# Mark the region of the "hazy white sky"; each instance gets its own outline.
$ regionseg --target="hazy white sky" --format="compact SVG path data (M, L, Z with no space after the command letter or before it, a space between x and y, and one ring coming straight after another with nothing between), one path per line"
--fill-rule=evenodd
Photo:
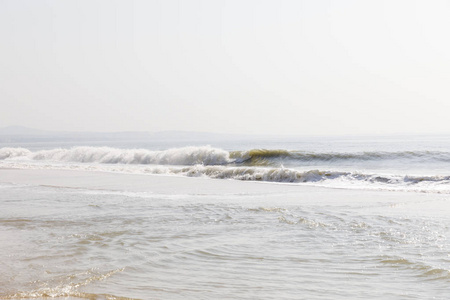
M184 130L235 133L326 134L445 133L450 133L450 1L347 1L316 0L304 1L249 1L179 0L146 1L76 0L72 1L0 0L0 126L21 125L37 128L82 131L139 131Z

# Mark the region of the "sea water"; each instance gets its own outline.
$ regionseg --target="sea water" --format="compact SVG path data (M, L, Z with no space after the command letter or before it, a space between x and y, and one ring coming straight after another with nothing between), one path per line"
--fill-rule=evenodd
M60 298L66 299L448 299L450 278L450 141L448 137L425 137L279 139L208 142L163 142L143 141L127 142L2 144L0 151L0 299Z

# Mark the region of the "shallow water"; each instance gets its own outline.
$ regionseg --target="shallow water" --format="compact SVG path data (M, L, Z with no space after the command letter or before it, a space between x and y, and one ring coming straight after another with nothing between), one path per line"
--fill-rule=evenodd
M258 186L246 190L245 185L259 185L250 182L237 186L228 181L230 190L240 188L236 193L178 193L174 191L164 194L142 191L136 192L102 189L86 189L51 186L2 184L1 191L0 229L3 242L0 247L0 282L2 299L47 297L99 299L256 299L376 299L447 299L450 294L448 287L450 281L449 200L445 195L338 190L315 188L291 187L285 190L264 183L263 193L257 192ZM216 180L191 180L197 184L216 185ZM130 180L139 180L142 175L135 175Z

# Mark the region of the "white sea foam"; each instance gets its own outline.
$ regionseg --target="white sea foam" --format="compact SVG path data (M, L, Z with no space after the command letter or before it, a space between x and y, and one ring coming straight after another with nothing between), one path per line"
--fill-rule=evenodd
M216 166L210 166L194 165L196 166L186 167L175 172L180 173L190 177L203 176L219 179L230 179L256 181L279 182L289 182L293 183L298 182L314 182L321 181L327 178L330 179L349 174L344 172L325 172L317 170L312 170L304 172L286 168L271 168L249 167L238 167Z
M205 146L201 147L189 147L177 148L161 151L151 151L144 149L121 149L106 147L76 147L68 149L55 149L32 152L27 149L21 148L4 148L0 149L0 159L7 159L17 157L27 158L34 160L49 161L72 162L91 163L120 164L150 164L173 165L193 165L197 164L214 165L225 164L231 162L228 152L224 150L210 147L211 146Z
M17 157L24 157L30 155L32 152L30 150L23 148L12 148L6 147L8 148L0 148L0 160Z

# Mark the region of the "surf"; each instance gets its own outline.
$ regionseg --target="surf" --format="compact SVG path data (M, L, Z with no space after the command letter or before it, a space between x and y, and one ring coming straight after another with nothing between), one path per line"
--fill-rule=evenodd
M217 148L213 148L209 146L176 148L160 151L152 151L144 149L122 149L107 147L89 147L75 147L67 149L61 148L46 150L42 150L34 152L24 148L4 148L0 149L0 160L11 159L25 159L39 161L73 162L86 163L113 164L137 164L184 165L193 165L197 164L212 165L220 165L232 162L227 151Z
M162 175L168 175L249 181L318 185L328 187L358 188L395 190L399 189L444 192L450 191L450 177L446 174L429 174L435 168L427 166L433 163L443 166L450 158L449 152L424 151L370 152L311 152L281 149L253 149L242 151L230 151L209 146L192 146L164 150L126 149L107 147L85 147L59 148L34 151L24 148L0 148L0 167L24 169L62 169ZM391 169L387 172L386 165L425 165L429 169L417 174L408 174L409 170Z
M143 149L125 149L106 147L81 146L70 148L60 148L34 151L24 148L10 148L6 147L0 149L0 160L19 158L24 158L32 160L42 160L114 164L118 163L127 164L150 164L173 165L189 165L200 164L209 165L242 164L253 166L267 166L286 161L296 162L297 164L326 163L372 162L392 161L396 160L409 161L419 161L450 162L450 152L438 151L397 151L393 152L383 151L361 152L312 152L296 150L278 149L253 149L241 151L230 151L209 146L196 146L166 149L158 151Z

